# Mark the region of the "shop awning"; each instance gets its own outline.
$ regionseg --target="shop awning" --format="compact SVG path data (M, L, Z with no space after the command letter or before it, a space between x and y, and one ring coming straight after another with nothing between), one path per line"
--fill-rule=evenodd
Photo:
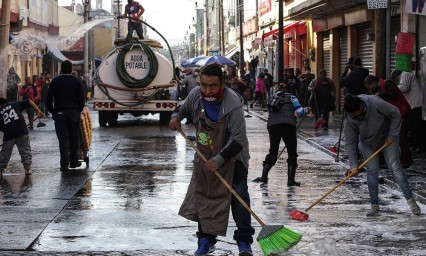
M297 21L284 27L283 30L283 34L285 34L289 32L295 28L299 25L300 25L305 22L301 21ZM262 39L271 35L278 34L278 28L277 28L262 35Z
M59 62L62 62L68 59L68 58L64 56L55 43L47 42L46 43L46 44L49 56L50 56L55 60ZM84 60L74 61L71 60L72 64L75 65L80 65L84 63Z
M240 48L238 47L236 47L234 48L228 52L226 54L225 52L225 57L229 58L231 59L235 54L239 53Z

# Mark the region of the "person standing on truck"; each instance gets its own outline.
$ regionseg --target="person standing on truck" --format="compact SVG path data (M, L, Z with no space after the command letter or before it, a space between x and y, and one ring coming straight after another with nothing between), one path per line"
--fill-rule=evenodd
M139 2L132 0L127 0L128 4L125 7L125 11L123 17L129 17L128 26L128 33L126 39L126 43L130 42L133 36L133 31L135 30L136 31L139 38L140 39L144 39L142 25L140 18L144 12L145 10Z
M234 233L234 238L237 242L240 255L252 255L251 244L253 240L254 229L251 225L251 215L215 175L215 171L219 172L233 187L245 202L250 206L250 200L247 183L249 155L248 142L243 106L244 100L231 89L225 86L221 66L215 63L206 66L201 70L200 86L192 90L186 99L173 114L169 124L172 130L181 130L181 119L192 114L196 133L197 147L208 160L205 164L197 154L195 157L193 175L185 198L178 213L189 220L198 222L198 248L193 255L205 255L215 250L216 239L217 235L226 236L230 207L237 227Z
M61 74L52 80L48 90L46 105L50 113L52 113L52 117L55 121L55 130L59 141L60 155L60 171L67 171L71 168L76 168L82 165L78 160L77 151L78 147L79 137L80 114L85 105L85 97L83 93L83 85L79 78L72 75L72 64L68 59L61 63Z

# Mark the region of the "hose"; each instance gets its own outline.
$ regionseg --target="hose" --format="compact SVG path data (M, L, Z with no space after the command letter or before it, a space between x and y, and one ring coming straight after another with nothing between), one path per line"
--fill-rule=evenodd
M116 65L116 70L119 80L126 86L130 88L143 88L149 85L155 78L157 74L158 70L158 61L154 53L150 47L142 43L138 44L129 43L122 48L119 52L117 56ZM134 46L139 46L147 54L150 65L149 71L147 76L141 79L136 79L129 74L126 69L124 65L125 61L124 60L126 55L128 51L132 50Z

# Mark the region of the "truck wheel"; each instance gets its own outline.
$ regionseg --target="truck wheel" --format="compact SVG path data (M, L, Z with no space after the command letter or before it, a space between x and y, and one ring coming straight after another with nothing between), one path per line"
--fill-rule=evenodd
M118 121L117 122L118 118L118 113L116 112L110 112L108 116L108 122L109 126L114 126L116 125Z
M172 113L173 112L160 112L160 125L167 125L170 121Z
M99 125L102 127L105 127L107 125L107 121L108 113L105 112L107 111L99 111L98 114Z

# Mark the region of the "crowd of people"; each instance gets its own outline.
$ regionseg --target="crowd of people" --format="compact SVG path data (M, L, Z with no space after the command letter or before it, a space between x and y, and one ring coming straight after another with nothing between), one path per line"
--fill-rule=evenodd
M66 60L61 63L61 73L52 80L49 73L43 73L39 76L26 77L23 85L19 86L21 79L14 69L10 67L7 78L7 89L6 98L0 97L0 109L3 117L0 121L0 131L3 132L3 143L0 152L0 175L6 167L10 159L14 146L16 145L22 160L26 175L32 174L31 165L31 149L29 135L29 130L34 129L35 114L37 114L38 123L36 127L43 127L46 125L40 120L44 116L54 115L52 117L55 121L55 130L59 141L60 151L60 171L66 171L70 168L78 168L81 164L77 157L77 145L79 141L78 137L80 114L85 104L87 91L83 85L83 81L73 69L71 61ZM23 114L24 110L27 114L28 126Z
M195 156L193 176L179 214L188 219L198 222L198 248L194 255L204 255L213 252L217 241L216 236L226 234L226 221L218 221L222 218L227 219L229 211L210 208L220 196L224 196L226 204L220 206L227 208L230 203L237 226L234 237L237 243L241 255L251 255L252 227L247 225L250 215L236 214L236 209L243 209L239 202L219 188L226 190L214 174L217 170L226 177L248 205L250 201L247 189L247 161L248 151L243 108L246 103L252 108L257 104L269 112L267 126L270 146L259 175L253 182L268 183L268 174L277 161L280 141L284 141L287 152L287 186L301 186L296 180L297 158L296 115L304 118L308 113L313 112L315 129L322 127L323 131L328 131L329 113L336 110L336 88L332 79L328 77L325 69L319 71L318 77L312 74L309 66L304 67L304 72L290 68L285 69L284 81L276 86L272 75L265 68L255 76L259 61L254 57L249 64L249 73L242 77L236 76L235 72L222 72L221 66L214 64L196 70L198 86L189 90L188 97L172 116L170 127L175 130L180 130L182 118L191 118L196 129L197 148L206 156L207 162L203 163L199 157ZM349 59L339 81L345 93L342 119L345 142L345 148L349 159L350 167L344 175L355 175L360 171L358 167L360 159L368 159L376 152L382 150L380 156L372 157L366 165L368 190L370 197L371 209L366 215L370 217L379 215L379 169L389 168L401 190L413 215L421 215L421 210L414 199L404 168L408 168L413 163L412 152L423 152L426 145L424 131L426 127L421 115L421 98L420 86L415 76L410 72L394 71L388 80L369 75L369 70L363 67L361 57L355 56ZM408 140L408 134L415 136L415 140Z

